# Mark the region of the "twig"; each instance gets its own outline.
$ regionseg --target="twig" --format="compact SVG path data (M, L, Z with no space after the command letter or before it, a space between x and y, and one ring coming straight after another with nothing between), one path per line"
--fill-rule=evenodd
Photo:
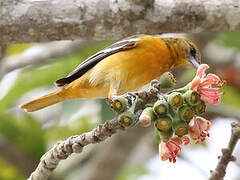
M52 172L57 166L60 161L69 157L73 153L80 153L85 145L97 143L102 141L114 134L115 134L118 129L125 130L124 126L119 122L119 115L113 119L108 121L101 125L99 125L90 132L79 135L69 137L67 140L59 142L42 157L40 162L37 168L31 175L28 180L46 180L50 176ZM141 111L150 100L156 99L158 94L160 90L160 84L158 80L153 80L150 87L148 91L144 91L137 93L139 100L137 101L137 105L135 109L136 114Z
M222 149L222 156L219 157L219 161L215 170L213 171L211 171L211 178L210 176L209 180L222 180L224 177L226 173L226 169L229 162L231 161L235 161L236 159L233 155L232 157L232 153L237 143L240 138L240 124L234 123L232 123L232 131L230 140L227 148Z
M10 0L0 2L0 43L8 45L13 43L34 42L43 42L57 40L84 38L91 39L118 39L137 33L158 34L162 32L201 32L218 31L240 29L240 23L239 19L240 13L240 2L236 0L197 1L191 0L172 1L166 0L112 0L70 0L66 1L60 0L40 0L36 1L18 0Z
M28 65L34 65L46 62L49 62L56 59L57 58L66 56L78 51L79 50L86 45L86 44L86 41L81 40L78 40L74 41L63 41L46 43L42 44L38 44L31 47L22 53L18 55L13 55L2 59L2 63L0 67L0 77L13 70L24 67ZM89 41L87 43L91 45L91 41Z
M84 154L80 154L82 155L71 159L69 164L63 164L65 165L60 168L62 169L58 171L57 176L58 177L65 177L65 176L70 174L76 171L82 170L82 169L86 168L88 164L91 164L92 160L93 162L97 155L98 157L98 152L102 151L101 147L103 148L105 147L104 143L99 144L99 146L90 146L85 150Z
M124 130L124 128L120 123L117 117L101 125L99 125L91 131L83 134L69 137L67 140L59 142L42 157L40 162L37 168L31 175L28 179L29 180L46 180L50 176L52 172L57 166L60 161L67 158L73 153L81 153L84 147L90 144L93 144L98 143L102 141L116 133L117 130Z

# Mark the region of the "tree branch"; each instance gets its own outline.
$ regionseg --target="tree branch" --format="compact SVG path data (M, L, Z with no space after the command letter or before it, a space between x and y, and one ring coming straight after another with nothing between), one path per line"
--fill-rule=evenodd
M28 65L38 64L46 62L51 62L49 61L54 60L57 58L69 55L77 51L83 47L85 44L86 46L86 41L78 40L76 41L56 41L44 44L38 44L31 47L27 49L27 50L20 54L10 56L2 59L1 65L0 68L0 77L1 77L7 73L14 70L18 68L22 68ZM88 41L88 43L92 43L90 42Z
M31 175L28 179L29 180L45 180L50 176L52 172L57 166L60 161L67 158L73 153L81 153L83 147L92 144L98 143L104 140L112 135L116 133L117 130L124 130L124 128L119 121L117 117L103 124L98 126L91 131L90 132L79 135L69 137L67 140L59 142L41 158L41 160L37 168Z
M81 177L85 176L83 174L82 176L83 172L82 174L84 168L87 169L88 169L88 164L91 164L99 153L100 152L104 151L105 144L103 143L102 143L97 146L90 146L85 150L84 154L81 154L81 156L73 157L75 158L70 159L70 163L64 164L64 166L60 167L57 173L57 177L62 177L66 178L66 176L75 172L76 170L77 172L81 171L80 174L81 172Z
M60 161L69 157L73 153L80 153L85 145L97 143L103 141L108 137L116 133L116 131L120 129L123 130L125 129L121 123L118 115L117 117L104 123L104 124L99 125L90 132L79 135L69 137L67 140L59 142L42 157L40 162L37 168L31 175L28 180L46 180L50 176L52 172L57 166ZM139 114L141 111L149 101L157 99L157 96L160 91L160 83L156 80L152 80L150 88L146 91L142 91L136 94L139 98L137 102L135 110L136 114Z
M181 1L176 0L172 1L164 0L90 0L40 0L36 1L18 0L0 2L0 44L6 44L29 42L38 42L58 40L83 38L86 39L117 39L138 33L157 34L164 32L196 32L240 29L240 2L236 0L198 1L183 0Z
M230 140L227 148L222 149L222 156L219 157L219 161L215 170L213 171L211 171L211 178L210 176L209 180L222 180L224 177L226 173L226 169L228 164L230 161L234 161L236 160L235 157L232 156L232 153L237 143L240 138L240 124L234 123L232 123L232 132Z

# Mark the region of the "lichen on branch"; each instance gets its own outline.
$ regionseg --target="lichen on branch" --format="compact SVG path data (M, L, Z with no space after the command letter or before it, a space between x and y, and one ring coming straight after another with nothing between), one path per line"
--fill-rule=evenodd
M233 30L240 30L240 2L235 0L200 1L182 0L181 1L175 0L171 1L167 0L90 0L40 0L36 1L20 0L9 0L0 2L0 44L8 45L13 43L36 42L41 42L57 40L69 40L82 38L85 39L120 39L124 37L138 33L155 34L166 32L195 32Z
M93 144L98 143L102 141L116 133L117 130L124 130L124 128L119 121L117 117L100 125L99 125L91 131L83 134L69 137L68 139L64 141L60 141L54 145L54 147L47 152L47 153L43 155L38 166L28 179L29 180L46 180L51 175L52 171L56 168L60 161L67 158L73 153L81 153L84 147L90 144Z

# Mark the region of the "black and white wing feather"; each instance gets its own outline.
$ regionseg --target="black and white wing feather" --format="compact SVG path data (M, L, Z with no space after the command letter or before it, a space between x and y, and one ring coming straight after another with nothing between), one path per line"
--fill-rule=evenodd
M106 48L98 52L92 56L91 56L84 61L73 71L66 77L58 80L55 82L58 87L63 86L70 83L75 80L82 76L84 74L89 70L92 68L99 62L105 58L109 56L118 52L130 49L136 47L136 45L139 39L137 38L143 35L135 35L122 40L117 42Z

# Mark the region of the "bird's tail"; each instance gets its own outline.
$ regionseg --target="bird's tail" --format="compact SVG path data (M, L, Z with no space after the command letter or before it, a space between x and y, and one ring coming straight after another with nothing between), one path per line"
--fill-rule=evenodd
M59 91L55 92L38 98L30 101L19 106L21 108L28 112L31 112L39 110L51 105L52 105L65 100L68 97L64 96L64 91L62 90Z

